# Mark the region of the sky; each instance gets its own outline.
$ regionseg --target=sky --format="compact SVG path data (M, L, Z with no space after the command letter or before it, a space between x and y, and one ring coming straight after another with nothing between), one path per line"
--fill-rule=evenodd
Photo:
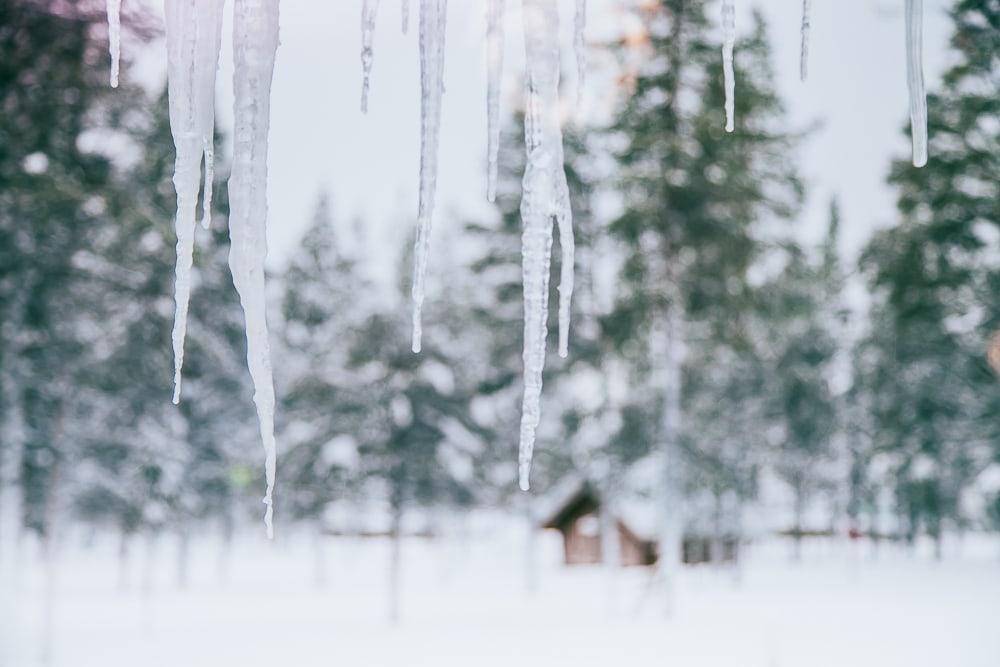
M375 261L391 267L404 240L412 238L417 206L419 152L418 1L411 0L409 34L401 33L401 0L382 0L379 7L369 114L360 113L360 0L281 0L281 40L273 82L269 178L269 263L277 268L286 260L308 223L320 192L328 193L347 243L361 243ZM738 26L749 26L752 11L760 9L769 23L778 88L786 102L791 128L816 127L795 155L810 191L798 228L804 241L820 238L832 195L840 199L843 217L842 252L853 258L873 231L894 221L894 194L884 183L891 158L909 155L908 141L902 131L908 117L902 0L813 0L809 81L799 82L799 0L737 0ZM449 13L436 220L431 257L461 243L457 220L494 214L485 199L486 159L485 0L451 0ZM585 123L605 94L600 85L601 40L625 26L619 0L589 0L588 59L596 75L588 78L577 119ZM925 0L925 63L929 88L934 86L949 59L947 0ZM518 2L508 2L503 110L513 110L522 91L523 53ZM218 122L223 131L232 126L232 88L231 7L228 3L219 79ZM564 69L568 95L575 94L575 65L572 47L573 2L560 0ZM131 74L155 85L165 80L163 42L145 48Z

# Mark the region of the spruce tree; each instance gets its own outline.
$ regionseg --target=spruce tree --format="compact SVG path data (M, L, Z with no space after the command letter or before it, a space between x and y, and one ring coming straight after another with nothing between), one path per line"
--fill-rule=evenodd
M684 469L680 438L684 430L684 404L694 407L692 378L699 377L703 341L714 338L736 351L732 343L746 336L747 314L752 312L752 286L747 273L773 248L781 223L798 211L803 189L790 156L798 137L790 133L769 62L770 50L763 20L758 13L747 33L736 45L736 130L726 134L720 46L713 38L707 11L711 3L687 0L665 0L640 7L647 33L627 38L620 47L626 58L638 48L642 63L622 79L628 91L611 131L617 144L618 182L624 210L609 228L625 249L615 310L605 319L605 330L637 372L661 422L656 431L661 460L664 510L668 517L661 534L661 554L668 570L679 556ZM694 352L688 363L684 361L685 346Z
M931 161L924 169L916 169L901 159L893 164L889 180L898 190L899 225L876 235L867 247L861 262L874 296L860 382L872 405L872 448L891 462L891 477L903 530L911 538L924 530L938 542L947 523L960 528L972 519L963 510L963 496L978 473L997 460L1000 440L995 416L1000 404L1000 383L985 359L990 340L1000 326L999 274L995 259L1000 217L1000 193L996 176L1000 171L1000 130L995 122L1000 106L1000 83L996 76L1000 43L1000 7L990 0L959 0L949 12L954 24L951 47L955 62L944 74L941 89L928 95Z

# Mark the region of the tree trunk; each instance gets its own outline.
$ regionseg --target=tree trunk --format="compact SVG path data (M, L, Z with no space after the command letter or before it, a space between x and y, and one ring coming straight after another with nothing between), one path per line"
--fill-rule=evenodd
M716 490L713 494L713 517L712 538L710 546L710 561L713 567L720 568L723 563L724 545L723 543L724 539L722 527L723 504L721 491Z
M141 588L142 594L146 599L152 594L155 559L155 552L158 535L151 529L146 532Z
M127 529L122 528L119 537L119 545L117 557L118 573L118 580L117 584L120 591L128 588L129 582L130 535Z
M794 484L794 512L793 543L792 560L797 563L802 561L802 548L804 524L804 505L805 501L803 484L802 480L797 478Z
M402 507L394 507L392 516L390 565L389 574L389 586L388 617L391 624L398 624L400 617L401 556L401 543L402 539L401 530Z
M683 346L682 319L674 306L668 310L664 322L651 333L651 343L654 362L659 369L659 383L664 402L661 440L662 470L661 484L662 490L661 510L663 514L659 544L658 567L665 586L665 601L667 612L671 613L674 602L674 577L680 567L683 530L683 495L680 489L677 443L681 426L681 412L680 401Z
M327 575L326 554L325 550L326 544L326 537L324 533L322 520L318 520L314 522L313 531L313 540L314 570L313 574L314 582L318 587L322 587L326 585L327 581Z
M188 572L190 545L190 534L188 530L182 526L178 532L176 572L176 584L177 588L182 590L186 588L188 583Z
M616 606L618 571L621 565L621 558L620 541L616 509L614 485L611 474L605 482L599 507L601 557L607 584L608 612L613 613Z
M55 539L50 525L49 535L40 537L40 544L45 571L45 576L43 592L40 643L40 662L43 667L47 667L53 663L53 655L56 599L58 570L57 568Z

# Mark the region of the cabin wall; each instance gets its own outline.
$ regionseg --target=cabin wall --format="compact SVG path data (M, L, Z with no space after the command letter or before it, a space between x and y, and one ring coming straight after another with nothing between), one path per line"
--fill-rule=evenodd
M571 521L560 530L564 541L564 561L566 565L577 565L598 564L603 562L600 534L595 515L588 514ZM618 521L617 527L619 543L619 554L621 565L626 566L650 565L656 560L651 543L638 538Z

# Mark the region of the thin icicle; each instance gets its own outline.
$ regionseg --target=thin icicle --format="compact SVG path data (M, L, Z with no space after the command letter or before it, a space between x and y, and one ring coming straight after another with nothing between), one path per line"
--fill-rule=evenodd
M106 5L107 18L109 31L109 50L111 58L110 84L112 88L117 88L119 84L120 56L120 45L121 27L120 18L121 0L107 0Z
M735 128L735 84L734 61L734 51L736 35L735 18L735 9L734 0L723 0L722 8L723 44L723 61L725 94L726 132L733 132Z
M521 489L528 490L531 463L537 427L540 420L540 399L546 350L549 276L553 238L553 217L558 221L563 254L560 290L560 353L564 352L568 342L569 308L572 292L573 259L574 249L571 212L563 162L562 134L559 117L559 18L557 4L548 0L524 0L523 13L527 70L527 94L525 118L525 138L527 161L523 182L522 217L522 263L525 321L524 326L524 391L520 432L519 461L519 481Z
M585 35L587 16L587 0L576 0L576 7L574 25L574 49L576 58L577 72L576 90L578 104L582 98L585 81L586 69Z
M804 82L808 77L808 66L809 42L811 23L811 0L803 0L802 8L801 29L800 62L800 80Z
M913 165L918 168L926 165L928 157L927 139L927 106L923 67L923 0L906 0L905 8L906 16L906 39L908 84L910 105Z
M361 111L366 114L368 110L368 99L370 84L370 78L374 55L373 48L373 41L379 0L364 0L362 7L361 25L362 43L361 59L363 70L363 78L361 100Z
M412 350L420 353L422 341L422 308L424 297L424 284L429 252L438 165L438 151L442 95L444 91L443 75L447 6L447 0L423 0L420 5L420 19L421 125L420 184L417 237L415 242L413 283L412 287L413 313Z
M204 160L204 172L203 201L201 225L203 229L209 229L211 220L211 212L213 197L213 188L215 172L214 169L214 138L203 144Z
M408 32L410 5L410 0L401 0L401 28L402 34L406 35Z
M487 113L488 119L488 178L487 197L490 202L495 201L498 176L498 157L500 132L499 111L500 91L502 82L504 39L504 0L489 0L488 13L487 45L488 69Z
M274 435L274 411L275 401L266 318L265 277L267 198L267 162L271 82L278 41L278 0L236 0L234 12L234 151L232 173L229 181L231 246L229 262L246 320L248 365L254 386L254 396L265 455L266 494L263 500L266 506L265 521L268 537L273 537L273 506L272 497L276 468L276 445Z
M206 230L210 226L214 178L214 146L216 81L221 43L222 16L225 0L199 0L197 4L198 35L195 78L199 129L201 136L204 159L204 173L202 225Z
M172 339L175 362L174 390L173 401L179 403L190 290L193 250L202 157L214 132L214 92L220 37L222 0L164 0L168 58L168 89L170 124L175 146L175 167L173 180L177 196L177 209L175 223L177 239L177 260L175 280L175 317ZM210 208L210 193L206 189L205 204Z

